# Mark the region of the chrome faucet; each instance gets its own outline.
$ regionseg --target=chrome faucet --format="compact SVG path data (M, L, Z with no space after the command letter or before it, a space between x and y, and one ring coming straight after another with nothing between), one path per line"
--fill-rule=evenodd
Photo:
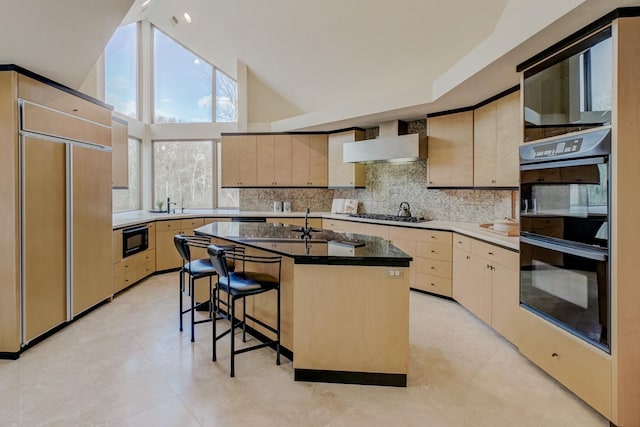
M409 203L405 201L406 202L401 202L401 203L398 210L397 216L404 217L412 217L411 213Z
M171 213L171 207L172 203L174 205L178 204L175 202L171 202L170 197L167 197L167 213ZM175 213L175 208L174 211Z

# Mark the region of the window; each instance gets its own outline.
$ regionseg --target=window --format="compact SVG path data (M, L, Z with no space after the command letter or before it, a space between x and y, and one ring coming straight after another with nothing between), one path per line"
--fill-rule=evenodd
M211 65L176 42L156 28L153 29L154 50L154 123L204 123L213 121L212 105L213 69Z
M221 169L220 165L221 153L221 142L217 142L217 160L218 158L217 167L217 199L218 203L217 207L222 208L239 208L239 189L235 188L221 188Z
M140 209L140 167L141 163L140 158L140 148L141 142L134 138L129 138L128 143L128 189L116 189L112 190L112 208L113 212L120 212Z
M154 185L154 199L156 203L160 201L166 202L167 196L176 202L175 208L210 208L214 207L213 198L213 141L155 141L153 145Z
M219 70L216 69L216 122L237 122L237 82Z
M114 110L133 118L138 118L137 97L137 79L138 71L137 62L138 40L138 25L134 23L118 28L107 45L105 51L105 94L106 102L114 106Z

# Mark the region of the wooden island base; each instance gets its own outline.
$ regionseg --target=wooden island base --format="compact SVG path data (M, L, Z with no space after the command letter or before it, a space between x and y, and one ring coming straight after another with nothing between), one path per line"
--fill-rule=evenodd
M408 367L409 337L409 284L406 268L390 267L307 265L294 265L295 286L294 297L294 368L296 380L396 386L406 386Z
M406 387L407 383L409 345L409 263L412 258L383 239L359 235L347 235L321 230L315 233L313 241L303 241L292 228L240 223L215 223L196 229L197 234L210 236L216 244L233 244L244 247L247 254L264 256L281 255L281 350L286 357L293 355L294 376L296 381L309 381ZM264 293L246 300L246 312L271 325L276 325L276 293ZM247 321L247 326L261 338L273 339L274 334L252 321ZM274 264L247 264L247 269L277 275ZM347 246L334 247L338 239L361 242L363 246L352 249Z

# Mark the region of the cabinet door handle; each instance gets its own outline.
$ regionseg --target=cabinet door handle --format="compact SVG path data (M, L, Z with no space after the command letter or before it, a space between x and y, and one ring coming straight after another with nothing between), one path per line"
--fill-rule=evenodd
M431 249L431 253L436 253L436 251L432 250Z
M551 356L554 357L558 357L559 356L558 353L553 352Z
M493 257L494 253L492 252L488 252L488 255L492 255Z
M466 258L467 260L471 259L469 255L467 255Z

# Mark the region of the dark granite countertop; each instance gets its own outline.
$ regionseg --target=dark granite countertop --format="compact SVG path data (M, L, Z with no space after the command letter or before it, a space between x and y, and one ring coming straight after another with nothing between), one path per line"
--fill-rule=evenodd
M356 234L335 232L327 230L314 230L305 238L299 227L278 224L262 223L235 223L219 222L208 224L196 229L194 233L218 238L293 258L296 264L354 265L408 267L412 257L394 246L387 240L381 238Z

